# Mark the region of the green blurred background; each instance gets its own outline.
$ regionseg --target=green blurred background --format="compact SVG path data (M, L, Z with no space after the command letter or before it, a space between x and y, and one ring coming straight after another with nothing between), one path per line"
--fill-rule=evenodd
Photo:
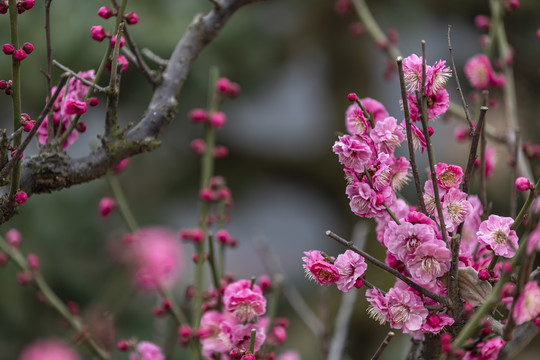
M198 210L199 159L188 150L191 139L202 135L201 128L188 122L186 114L192 108L206 105L209 67L217 66L222 74L243 86L241 96L222 105L228 116L228 125L218 133L218 143L228 145L232 154L217 164L216 173L225 176L236 200L229 229L241 246L229 255L228 270L240 279L267 273L252 246L252 239L264 239L284 265L285 277L299 288L315 312L327 313L330 332L341 294L334 288L322 289L304 278L300 260L305 250L320 249L334 255L344 250L323 235L328 228L348 238L359 219L349 211L342 171L331 148L337 133L344 131L344 111L349 104L345 95L351 91L383 101L391 116L401 119L397 76L384 81L385 58L367 37L352 37L347 30L356 19L352 12L343 17L335 13L333 1L272 0L241 9L197 60L180 95L178 116L161 137L163 144L157 151L137 156L119 177L140 226L163 225L175 229L197 226ZM22 251L39 254L44 275L62 299L77 301L87 322L102 323L104 310L113 314L118 338L134 337L161 343L165 322L154 318L151 311L157 298L131 290L124 269L111 258L111 239L127 231L118 213L104 220L97 216L98 199L111 193L102 179L57 193L32 196L13 220L2 226L1 234L14 227L23 233ZM488 14L487 1L457 1L449 2L384 0L368 2L384 29L394 28L400 32L399 46L404 55L420 52L420 40L426 40L428 62L448 58L446 33L448 24L453 24L452 41L459 70L468 57L480 52L479 31L472 25L475 14ZM15 360L25 344L40 336L74 336L54 311L39 303L31 286L20 287L15 281L16 267L12 263L0 269L0 360ZM525 140L538 141L538 95L540 42L535 35L540 23L540 2L528 1L506 21L509 39L515 46L515 63L521 132ZM53 0L52 29L54 59L77 71L98 67L105 45L89 39L91 25L111 26L112 20L106 21L95 15L98 8L109 2ZM196 12L209 10L209 1L174 0L132 1L127 9L139 13L140 23L129 28L140 48L147 47L166 59ZM19 18L21 42L31 41L36 51L23 62L23 111L36 118L44 102L46 84L40 70L45 68L43 1L38 1L36 7ZM367 317L362 290L355 308L346 352L354 359L362 359L372 355L388 330ZM153 91L132 66L122 77L120 120L125 124L138 121ZM304 359L319 359L318 342L286 302L282 300L279 314L290 318L289 339L280 349L297 349ZM453 129L459 122L454 119L433 123L436 160L465 166L467 146L453 141ZM506 164L509 153L499 147L497 166L489 188L494 212L507 215L510 185ZM85 115L88 130L67 152L74 157L85 155L97 142L96 135L102 131L104 109L102 105ZM401 359L408 346L408 337L397 336L380 359ZM385 253L374 239L373 221L365 221L369 238L365 248L382 259ZM391 286L394 280L377 269L368 269L369 280L383 288ZM0 126L10 129L10 101L0 95ZM9 42L8 16L0 16L0 43ZM504 130L503 111L493 110L488 121ZM9 79L9 57L0 57L0 79ZM176 291L179 298L193 277L188 269ZM410 185L403 195L414 203L414 191ZM456 102L453 79L447 87ZM191 255L192 247L186 247L186 263ZM424 169L427 163L422 159L419 166Z

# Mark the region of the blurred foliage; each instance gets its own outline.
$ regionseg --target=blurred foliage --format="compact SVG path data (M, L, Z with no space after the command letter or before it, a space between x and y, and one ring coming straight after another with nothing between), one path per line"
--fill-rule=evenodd
M216 172L226 177L238 204L253 204L247 197L258 194L261 184L286 184L294 190L283 205L284 214L301 200L295 196L304 191L319 200L324 210L309 218L312 209L307 209L307 220L294 222L294 218L304 219L300 213L290 214L292 225L270 223L275 214L264 213L265 201L243 212L262 213L261 223L243 223L233 215L233 223L245 237L253 236L254 229L262 228L275 253L284 258L292 251L299 264L288 264L286 276L295 282L302 293L315 300L319 287L304 280L300 265L301 249L322 248L333 254L342 250L325 238L322 230L330 228L347 237L357 219L349 210L341 168L330 149L336 132L343 131L343 113L348 104L345 97L349 91L380 99L399 118L397 79L383 80L384 58L367 38L354 38L348 34L348 25L356 20L352 13L342 17L334 13L332 1L271 0L241 9L195 63L180 96L178 116L162 136L163 145L154 152L135 157L120 178L139 223L144 225L161 224L175 229L197 226L198 159L189 152L189 141L200 134L200 129L188 123L186 114L192 107L205 107L209 66L217 65L222 74L242 85L242 95L224 106L225 111L239 114L249 103L272 97L277 90L299 95L307 87L318 88L328 105L326 118L302 119L302 109L317 108L318 98L306 101L300 96L292 99L299 109L293 118L291 108L277 104L265 118L273 118L280 127L271 132L271 142L277 147L285 146L295 121L310 124L294 134L298 147L309 146L317 150L298 156L272 156L272 149L264 153L248 146L246 136L224 132L225 144L231 148L231 157L217 163ZM111 195L103 179L50 195L33 196L20 210L20 214L3 226L2 233L15 226L23 233L22 251L40 254L44 275L62 299L76 301L89 321L99 322L104 310L114 315L118 336L160 341L154 334L168 325L152 317L151 309L157 300L149 294L134 293L124 272L111 255L111 240L127 230L118 214L104 220L97 217L99 197ZM478 41L479 32L472 25L475 14L488 12L487 2L462 0L450 2L384 0L368 1L384 29L398 29L403 53L419 52L421 39L425 36L436 41L428 43L429 59L447 58L446 30L449 23L454 25L453 47L460 69L466 59L481 50ZM74 336L53 311L39 302L31 286L21 287L16 283L14 266L10 264L0 270L0 360L14 360L26 342L41 336L58 335ZM112 26L112 20L106 21L95 15L100 6L107 5L107 1L81 1L53 0L52 13L53 58L77 71L97 67L106 45L90 40L89 30L92 25ZM538 142L538 59L540 55L540 42L535 36L540 2L523 2L520 9L507 20L508 38L515 46L515 64L523 138ZM140 23L129 28L139 47L146 47L166 59L195 13L210 9L210 2L189 0L130 1L128 9L139 13ZM40 71L46 68L43 2L38 0L36 8L20 17L20 40L34 43L36 51L23 62L23 110L36 117L45 101L46 83ZM388 329L367 318L362 294L355 311L347 352L354 358L359 354L373 354ZM137 121L147 105L152 89L132 66L122 77L120 121L124 124ZM318 359L317 341L282 299L282 314L292 318L288 339L284 348L299 349L305 359ZM466 145L453 145L450 132L455 123L439 123L437 150L445 161L463 164ZM87 114L88 130L68 152L74 156L87 152L95 142L103 121L103 105ZM275 80L288 69L292 58L299 57L308 66L316 64L315 70L290 89L275 87ZM327 303L311 303L312 308L328 307L330 323L338 305L338 290L328 288ZM406 337L394 340L382 359L399 359L408 343ZM505 170L507 153L502 150L494 185L511 187ZM0 126L10 128L10 103L8 97L0 96ZM369 270L381 287L391 286L393 280L377 269ZM0 43L9 41L8 16L0 16ZM0 79L10 78L9 57L0 56ZM383 259L384 252L371 235L366 249ZM494 197L494 209L503 214L508 204L507 196ZM277 185L261 198L269 202L283 190ZM309 135L322 128L331 129L323 139L312 140ZM177 291L179 298L192 277L188 273ZM286 237L313 230L319 235L303 238ZM249 247L249 238L240 238L240 247ZM256 124L260 120L255 116L246 120ZM259 275L265 270L258 268L253 275Z

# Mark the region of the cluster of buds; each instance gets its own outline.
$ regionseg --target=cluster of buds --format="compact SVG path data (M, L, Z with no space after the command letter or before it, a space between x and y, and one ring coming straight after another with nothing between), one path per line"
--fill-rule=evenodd
M231 98L238 96L241 90L240 85L234 82L233 82L227 78L221 77L223 78L218 79L216 83L216 88L218 92Z
M197 155L201 156L205 153L206 149L206 144L204 140L200 138L196 138L191 141L190 146L191 150ZM229 148L224 145L216 145L213 149L212 153L215 159L222 159L226 158L229 154Z
M26 56L32 53L34 49L33 45L31 43L27 42L19 49L15 49L15 48L12 44L7 43L2 46L2 51L7 55L12 55L15 60L20 61L25 60Z
M35 0L20 0L16 2L17 8L18 13L21 14L28 10L32 9L35 5ZM9 8L9 5L8 0L3 0L1 1L0 2L0 14L6 14Z
M152 313L153 311L154 316L158 316L156 317L162 316L168 313L171 309L171 304L169 300L167 299L162 299L161 304L153 308Z
M223 112L217 111L207 112L206 110L199 108L191 110L188 114L188 118L194 123L201 123L208 122L211 126L215 128L219 128L223 127L226 123L227 118Z
M12 94L12 80L0 80L0 90L3 90L5 94L9 96L10 95Z
M108 19L114 16L118 16L118 11L116 9L112 9L105 6L102 6L98 11L97 15L105 19ZM127 24L132 25L137 24L139 20L138 16L135 12L131 11L123 15L124 19L125 19Z
M227 246L236 247L238 244L238 240L230 235L228 231L224 229L221 229L216 232L215 236L217 240L219 243Z
M114 49L116 42L116 35L113 36L110 32L106 31L103 26L99 25L95 25L97 26L92 26L90 32L91 38L99 42L103 41L106 38L110 38L111 45ZM103 6L98 10L97 15L105 19L118 15L118 11L116 9L112 9L105 6ZM133 11L127 13L123 15L125 22L129 25L133 25L138 23L139 19L137 14ZM129 63L125 56L122 55L117 58L118 65L121 67L121 71L124 72L127 70ZM121 37L119 45L121 47L125 44L125 39ZM111 63L110 61L106 68L111 72Z
M224 178L219 176L211 177L210 183L208 188L204 188L200 191L199 196L200 200L204 202L210 202L212 203L225 201L229 207L232 205L232 197L230 189L226 186Z
M32 120L30 116L26 113L22 113L21 116L21 126L22 126L24 131L26 132L30 132L34 126L36 122L35 120Z

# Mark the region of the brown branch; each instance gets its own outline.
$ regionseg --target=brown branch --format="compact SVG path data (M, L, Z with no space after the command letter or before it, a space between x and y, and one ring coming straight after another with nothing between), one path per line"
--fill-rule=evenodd
M465 115L467 121L469 126L469 130L472 135L474 128L471 119L468 106L463 95L463 94L454 60L450 34L452 25L448 25L448 34L447 34L449 53L450 57L455 79L456 81L457 91L459 95Z
M422 294L444 305L448 305L448 299L445 297L438 294L434 293L418 284L405 276L403 274L387 265L369 254L355 246L353 242L344 239L338 235L327 229L326 235L341 244L345 246L364 257L367 261L393 275L401 280L414 289L418 291Z
M385 349L386 347L392 339L395 334L394 332L390 331L388 333L381 344L380 345L376 352L371 359L372 360L377 360Z
M82 158L72 159L63 152L39 154L23 162L20 186L28 195L39 193L57 191L78 184L85 183L103 176L107 170L125 158L147 151L155 149L161 143L155 138L160 135L175 116L177 109L177 97L194 62L203 49L214 39L236 11L243 6L265 0L221 0L221 7L218 12L215 8L205 15L197 15L185 32L173 52L164 73L163 82L157 87L149 104L140 121L122 138L107 145L114 146L114 152L102 147ZM5 222L15 214L16 204L11 203L6 195L6 188L0 192L0 224Z
M410 159L411 166L420 209L422 213L427 214L422 189L419 178L418 169L416 162L413 143L412 136L412 129L409 109L405 84L402 62L403 58L398 57L396 61L397 63L403 104L403 108L405 117L406 129L407 141Z

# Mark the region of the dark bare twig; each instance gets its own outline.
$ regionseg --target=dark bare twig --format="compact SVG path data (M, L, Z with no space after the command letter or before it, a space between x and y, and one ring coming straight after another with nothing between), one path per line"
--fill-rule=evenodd
M52 60L52 64L57 67L63 71L68 73L72 76L76 78L84 84L94 88L96 90L100 92L105 93L107 92L107 89L100 86L91 81L88 80L80 76L75 72L69 68L60 63L56 60Z
M352 242L346 240L329 230L327 230L326 235L341 244L345 246L364 257L367 261L393 275L403 281L408 285L418 291L422 294L444 305L448 305L448 299L438 294L434 293L418 284L405 276L398 271L390 267L364 251L355 246Z
M450 31L451 33L451 24L448 27L448 34L447 34L449 53L451 62L454 75L456 82L456 88L459 95L468 125L470 134L473 134L474 130L474 127L472 123L471 118L469 111L468 105L465 100L459 80L458 73L455 64L451 42Z
M417 194L419 206L422 213L427 214L422 189L419 178L418 169L416 162L412 137L412 129L410 116L404 77L402 62L403 58L398 57L396 61L397 63L403 104L403 108L405 117L406 129L407 141L410 159L411 166Z
M470 178L472 173L477 156L478 145L483 132L485 134L484 130L485 120L485 116L488 109L485 105L480 108L480 114L478 122L475 130L473 130L473 133L469 155L465 171L463 178L462 189L465 193L469 193Z
M394 332L390 331L389 331L383 341L380 345L376 352L371 359L371 360L375 360L379 359L380 356L387 346L392 339L395 334Z

